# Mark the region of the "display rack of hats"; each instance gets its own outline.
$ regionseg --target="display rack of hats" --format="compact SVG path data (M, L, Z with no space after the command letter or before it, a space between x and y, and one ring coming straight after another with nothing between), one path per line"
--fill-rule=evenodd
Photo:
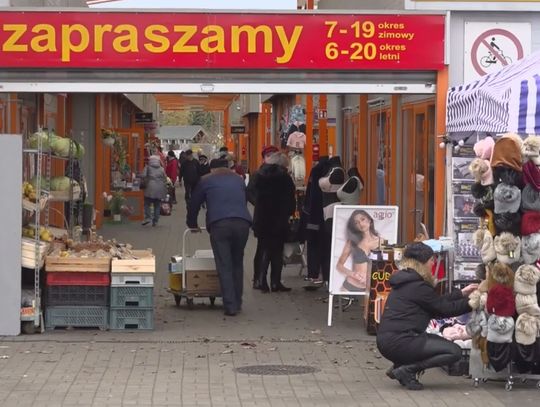
M481 282L477 290L470 295L469 303L473 311L466 329L473 339L473 348L470 355L469 372L474 380L474 385L478 386L480 380L506 379L506 390L511 390L515 379L528 380L538 380L537 385L540 389L540 310L538 306L537 289L540 273L537 262L540 258L540 156L540 137L530 136L523 141L518 135L504 134L495 143L491 136L479 141L475 147L476 156L469 168L476 181L471 190L476 200L474 212L480 219L480 225L473 238L481 253L482 262L477 269L477 277Z

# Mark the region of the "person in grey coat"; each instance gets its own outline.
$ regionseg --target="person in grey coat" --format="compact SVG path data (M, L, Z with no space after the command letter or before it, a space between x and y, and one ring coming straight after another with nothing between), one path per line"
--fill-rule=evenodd
M161 163L160 157L156 155L151 155L148 160L148 163L143 170L143 174L142 175L146 185L144 191L144 210L145 218L142 223L142 225L147 225L152 221L152 226L156 226L159 220L160 214L160 205L162 200L166 198L167 190L166 183L167 177ZM153 207L153 214L151 208L151 207Z

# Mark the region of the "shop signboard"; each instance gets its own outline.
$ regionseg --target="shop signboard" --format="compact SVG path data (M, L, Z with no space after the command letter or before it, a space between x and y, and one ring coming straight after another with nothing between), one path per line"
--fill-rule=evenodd
M405 9L412 10L451 10L484 11L488 10L493 11L540 11L540 0L482 0L405 0Z
M0 15L0 66L5 68L102 69L232 69L248 70L259 69L344 70L438 70L444 67L445 16L429 14L308 14L208 12L165 13L161 12L73 12L69 11L53 12L2 11Z

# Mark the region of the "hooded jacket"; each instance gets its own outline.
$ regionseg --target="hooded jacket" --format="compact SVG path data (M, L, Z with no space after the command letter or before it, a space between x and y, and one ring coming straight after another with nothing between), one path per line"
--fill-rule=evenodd
M154 199L165 199L167 193L166 180L166 175L159 158L156 156L151 156L148 163L145 167L142 175L147 181L147 185L144 191L144 197Z
M289 217L294 214L296 204L295 199L295 185L288 173L286 168L276 164L263 164L254 176L248 188L249 192L248 197L250 201L255 206L253 220L253 227L254 233L257 238L268 238L285 239L289 230Z
M433 278L430 271L422 264L412 259L404 259L400 265L403 269L392 275L389 281L392 288L387 300L381 322L377 334L398 334L406 332L413 334L424 334L431 318L457 316L471 311L467 298L458 290L446 295L438 295L433 286Z

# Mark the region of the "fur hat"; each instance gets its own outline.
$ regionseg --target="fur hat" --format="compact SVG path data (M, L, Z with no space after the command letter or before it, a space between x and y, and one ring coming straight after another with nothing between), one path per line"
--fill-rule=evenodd
M514 319L511 317L506 317L495 315L490 315L488 319L488 327L487 338L488 342L499 343L511 343L512 341L514 329Z
M468 298L468 303L470 307L474 310L476 310L480 308L480 298L482 294L478 289L477 289L470 294Z
M496 214L500 213L509 212L514 213L518 211L521 203L521 192L519 188L504 183L500 183L495 189L494 193L495 209Z
M488 187L483 185L479 182L476 182L471 185L471 195L476 199L480 199L486 194Z
M540 328L538 322L540 321L536 318L528 314L521 314L517 319L515 325L515 336L517 344L527 345L531 345L535 342Z
M521 216L520 212L513 213L505 212L506 213L494 214L494 221L497 233L509 232L515 235L519 235L521 228Z
M521 206L524 211L530 210L533 211L540 211L540 191L536 190L531 184L527 184L523 189L521 196Z
M540 232L540 212L534 211L528 211L523 214L522 218L521 231L521 235L525 236L531 234Z
M519 236L515 236L508 232L504 232L494 238L494 246L497 258L499 262L507 264L511 264L516 262L520 260L521 254L521 244Z
M540 270L536 266L530 265L522 265L516 270L514 278L514 292L518 294L523 294L527 295L532 294L536 294L537 290L537 285L540 280Z
M530 185L536 190L540 190L540 168L533 162L528 160L523 166L523 180L525 184Z
M487 216L487 214L485 206L481 201L476 201L474 205L473 206L473 213L478 217L483 218Z
M475 277L479 280L485 280L486 278L487 272L487 268L485 264L483 263L479 263L476 268L475 271Z
M513 287L514 279L514 273L511 268L507 265L502 263L495 263L489 270L487 274L488 280L488 286L490 290L493 287L498 284L503 285L510 287Z
M522 156L525 158L536 157L540 157L540 137L533 135L531 135L524 140L521 148Z
M516 311L516 306L513 293L512 288L501 284L497 284L489 290L487 300L486 309L488 313L500 316L505 316L513 317Z
M481 234L482 240L480 245L476 247L479 247L482 260L483 263L487 263L496 259L497 255L494 246L494 242L493 238L491 234L488 230L482 230L485 232ZM480 237L480 233L476 234L477 239Z
M522 242L521 253L523 262L527 264L534 264L540 257L540 233L533 233L533 234L522 237Z
M413 259L423 264L427 263L429 259L433 257L434 253L431 247L421 242L416 242L407 245L403 254L403 258Z
M471 317L467 323L466 328L467 333L472 337L478 336L487 337L487 322L488 318L486 314L483 310L475 310L471 315Z
M495 184L498 184L502 182L510 185L514 185L522 188L523 182L523 177L521 171L516 171L515 169L507 167L492 167L492 170Z
M479 158L475 158L469 166L469 170L474 177L476 181L481 183L483 185L489 185L493 184L493 176L489 161Z
M473 147L476 156L482 159L486 160L490 160L495 142L491 135L483 139L476 142Z
M515 295L515 304L517 313L521 315L525 313L538 317L540 316L540 308L538 304L538 300L536 294L519 294L519 293Z
M521 172L522 168L521 143L519 136L507 134L496 141L493 150L491 162L492 167L507 167L515 170Z

